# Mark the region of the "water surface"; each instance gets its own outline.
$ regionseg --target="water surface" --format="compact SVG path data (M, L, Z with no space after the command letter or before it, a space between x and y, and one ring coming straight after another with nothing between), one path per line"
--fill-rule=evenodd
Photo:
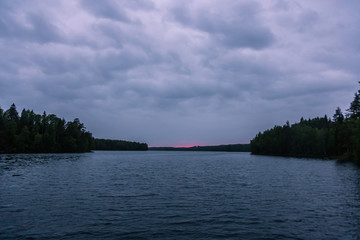
M0 155L0 239L199 239L360 239L360 170L350 164L338 164L334 161L257 156L245 153L197 152L98 152L83 154L60 154Z

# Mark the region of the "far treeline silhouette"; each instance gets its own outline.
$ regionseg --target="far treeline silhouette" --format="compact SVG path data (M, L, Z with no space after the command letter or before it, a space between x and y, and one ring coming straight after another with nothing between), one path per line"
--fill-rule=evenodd
M140 144L131 142L99 139L94 139L92 135L76 117L73 121L67 122L53 114L47 115L45 111L42 115L36 114L32 111L23 109L20 117L17 111L14 103L6 112L0 108L0 153L65 153L88 152L92 150L122 150L144 150L146 144Z
M251 140L251 150L252 154L286 156L305 157L330 158L337 158L341 160L352 161L360 166L360 90L355 94L354 99L351 103L349 108L344 116L339 106L330 120L327 116L305 120L301 118L300 122L290 125L288 121L285 126L276 126L269 130L267 130L262 133L257 134L255 138Z
M250 152L250 144L228 144L230 145L226 145L206 146L202 146L182 147L153 147L149 148L149 150L166 151L214 151L233 152Z
M145 143L132 142L120 140L102 139L95 139L95 146L94 150L148 150L148 145Z

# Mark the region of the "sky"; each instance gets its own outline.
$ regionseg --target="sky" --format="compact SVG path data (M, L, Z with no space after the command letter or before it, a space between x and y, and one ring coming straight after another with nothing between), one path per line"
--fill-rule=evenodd
M220 1L210 0L127 0L73 0L69 1L55 0L48 1L38 0L0 0L0 108L7 110L13 102L20 113L23 108L31 109L40 114L45 111L70 121L77 117L95 137L145 142L152 146L180 146L248 143L258 133L274 126L297 122L301 117L308 118L327 115L331 117L338 106L345 112L359 87L360 73L360 1L310 0L224 0Z

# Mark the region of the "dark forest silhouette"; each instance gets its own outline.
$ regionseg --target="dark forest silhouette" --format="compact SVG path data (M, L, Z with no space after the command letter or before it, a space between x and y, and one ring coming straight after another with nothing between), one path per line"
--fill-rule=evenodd
M305 120L301 118L300 122L290 125L288 121L284 126L276 126L271 129L258 134L255 138L251 140L251 150L253 154L285 156L306 157L333 158L338 158L342 160L352 161L360 165L360 89L354 97L346 114L344 115L338 106L332 119L326 116Z
M72 121L67 122L53 114L47 115L45 111L42 115L36 114L32 111L23 109L19 117L15 104L12 104L10 108L5 111L0 108L0 153L67 153L88 152L92 150L147 150L147 144L115 140L98 139L94 139L91 132L87 131L83 123L77 118Z
M208 146L202 146L182 147L153 147L149 148L149 150L166 151L214 151L233 152L250 152L250 144L230 144L226 145Z
M32 111L23 109L19 117L15 104L12 104L10 108L5 111L0 108L0 153L50 153L73 152L89 152L93 147L93 138L91 133L85 129L84 125L76 118L72 121L67 122L53 114L47 115L45 111L42 115L36 114Z
M332 119L325 116L306 120L301 118L300 122L290 125L289 121L284 126L275 126L271 129L258 133L250 144L252 154L284 156L330 158L352 161L360 165L360 90L358 90L345 115L338 106ZM47 115L45 111L42 115L36 114L32 111L23 109L20 117L13 103L10 108L5 111L0 108L0 153L51 153L74 152L88 152L92 150L148 150L148 145L144 143L131 142L119 140L101 139L95 139L77 117L72 121L67 122L53 114ZM249 151L249 144L236 144L232 145L206 146L196 146L189 148L151 148L151 150L172 150L195 151Z
M148 150L148 145L145 143L132 142L128 141L121 140L101 139L95 139L95 145L94 150Z

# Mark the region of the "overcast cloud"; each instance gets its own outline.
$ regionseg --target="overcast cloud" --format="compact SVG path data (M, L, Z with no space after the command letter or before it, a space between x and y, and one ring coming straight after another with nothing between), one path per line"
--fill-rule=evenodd
M327 0L314 1L306 0L297 1L289 0L244 1L232 0L216 1L202 0L190 1L110 0L54 1L30 0L1 0L0 5L0 107L6 110L14 102L20 113L22 108L31 109L38 113L53 113L68 120L78 117L96 137L146 142L151 146L190 145L204 145L228 143L247 143L259 132L277 125L298 121L301 117L332 116L337 106L346 111L358 86L360 71L360 0L343 1Z

